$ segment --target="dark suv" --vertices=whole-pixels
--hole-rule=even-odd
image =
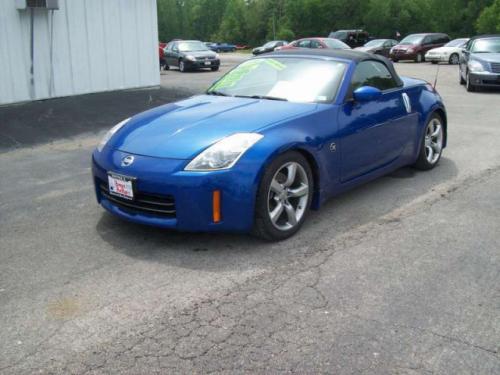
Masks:
[[[459,78],[461,84],[465,84],[468,91],[474,91],[481,87],[495,87],[500,88],[500,34],[492,35],[477,36],[469,40],[462,52],[459,64]]]
[[[441,47],[450,41],[450,37],[446,34],[440,33],[423,33],[419,34],[411,34],[406,37],[397,45],[392,48],[390,52],[390,58],[395,62],[402,60],[413,60],[416,62],[421,62],[425,61],[425,53],[431,49]]]
[[[370,40],[370,36],[366,31],[359,29],[355,30],[340,30],[330,33],[328,37],[330,38],[337,39],[343,42],[348,45],[352,48],[363,46]]]

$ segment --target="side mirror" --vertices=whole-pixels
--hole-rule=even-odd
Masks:
[[[463,50],[462,48],[462,53],[466,55],[467,53],[468,55],[468,50],[464,48]]]
[[[353,93],[353,97],[355,101],[360,102],[364,102],[375,101],[379,99],[382,95],[382,94],[381,90],[371,86],[363,86],[356,89]]]

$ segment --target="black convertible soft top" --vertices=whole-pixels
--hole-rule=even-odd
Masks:
[[[363,61],[377,61],[384,64],[390,72],[396,81],[398,86],[402,86],[403,82],[395,71],[393,64],[390,60],[380,55],[372,54],[364,52],[353,50],[329,49],[311,49],[305,48],[303,49],[297,49],[281,50],[273,52],[264,56],[304,56],[325,57],[349,60],[356,62],[356,64]]]

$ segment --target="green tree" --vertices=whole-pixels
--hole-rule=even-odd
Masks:
[[[500,33],[500,0],[495,0],[494,3],[484,9],[481,13],[477,21],[477,29],[479,33]]]

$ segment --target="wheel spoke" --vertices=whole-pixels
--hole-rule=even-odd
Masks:
[[[440,134],[441,130],[441,125],[437,124],[437,126],[435,123],[435,128],[431,135],[431,137],[436,137]]]
[[[307,195],[309,190],[308,186],[306,184],[302,184],[300,187],[293,189],[289,190],[288,195],[288,197],[301,197]]]
[[[434,155],[434,151],[432,147],[431,146],[427,146],[426,148],[428,152],[427,153],[427,160],[430,162],[432,162]]]
[[[271,221],[275,224],[283,212],[284,208],[284,205],[280,202],[279,202],[270,214]]]
[[[283,193],[284,189],[283,186],[274,179],[273,179],[271,183],[271,190],[275,193],[279,195],[279,194]]]
[[[441,151],[441,146],[438,142],[434,142],[430,144],[432,145],[431,146],[433,150],[436,154],[439,154]]]
[[[293,226],[294,226],[297,224],[296,213],[293,207],[290,203],[285,203],[284,207],[285,207],[286,212],[289,224]]]
[[[298,164],[292,163],[287,166],[288,174],[286,182],[285,180],[284,186],[288,187],[292,185],[295,180],[295,178],[297,170],[297,165]]]

